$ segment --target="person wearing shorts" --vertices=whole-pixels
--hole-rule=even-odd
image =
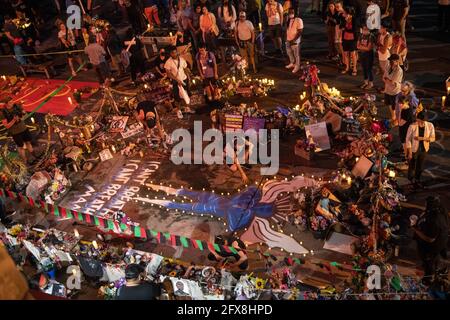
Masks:
[[[32,137],[24,121],[22,118],[24,114],[23,109],[19,106],[10,102],[2,104],[0,112],[0,119],[2,123],[7,130],[9,136],[11,136],[17,147],[20,157],[26,162],[29,160],[26,155],[26,149],[33,155],[33,148],[31,143]]]
[[[213,100],[215,95],[214,92],[217,86],[218,72],[216,60],[214,54],[206,49],[206,44],[202,43],[199,48],[199,51],[196,58],[199,74],[203,82],[204,90],[209,101]]]
[[[340,57],[339,65],[340,64],[342,64],[342,60],[344,55],[344,53],[342,45],[342,30],[340,26],[342,21],[343,21],[344,17],[343,18],[344,12],[343,5],[341,1],[339,1],[335,3],[335,7],[334,20],[336,21],[335,32],[335,43],[336,49]]]
[[[273,40],[275,48],[277,53],[282,53],[282,35],[283,13],[283,9],[282,5],[275,0],[268,0],[265,9],[268,21],[268,31],[269,37]]]
[[[396,97],[401,91],[401,85],[403,77],[403,71],[399,64],[401,58],[396,54],[392,54],[389,58],[390,65],[383,78],[385,85],[384,91],[385,95],[385,105],[389,107],[391,115],[391,119],[394,124],[396,123]]]

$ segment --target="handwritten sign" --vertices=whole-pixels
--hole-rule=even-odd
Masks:
[[[142,123],[138,122],[140,123],[135,124],[132,126],[130,126],[128,130],[121,132],[122,137],[125,139],[133,136],[141,132],[142,132],[144,127]]]
[[[127,116],[113,116],[112,120],[110,124],[110,132],[122,132],[124,131],[129,117]]]

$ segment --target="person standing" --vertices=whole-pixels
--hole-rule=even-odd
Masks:
[[[107,28],[108,32],[105,41],[106,47],[108,51],[111,58],[111,63],[113,68],[117,71],[119,76],[126,72],[123,64],[121,60],[121,52],[123,48],[122,42],[117,34],[116,30],[109,24]]]
[[[226,32],[227,32],[234,29],[236,18],[237,20],[236,10],[234,6],[233,5],[231,0],[222,0],[222,5],[218,7],[218,11],[217,12],[220,24],[221,29]]]
[[[188,77],[186,73],[188,67],[187,63],[185,59],[179,56],[178,52],[176,47],[170,47],[169,50],[170,57],[169,57],[164,66],[168,76],[172,81],[174,100],[180,105],[184,100],[185,106],[185,112],[191,112],[190,107],[189,109],[190,101],[188,90]],[[178,113],[178,117],[180,118],[183,116]]]
[[[335,17],[335,3],[330,1],[328,4],[325,19],[326,28],[327,32],[328,46],[328,59],[335,59],[338,55],[335,44],[336,30],[336,25],[337,25]]]
[[[397,32],[392,37],[392,46],[390,50],[390,53],[399,55],[400,59],[400,63],[399,63],[402,68],[404,72],[406,72],[408,68],[407,55],[408,51],[406,41],[401,34]]]
[[[204,91],[205,91],[208,101],[212,101],[215,95],[215,91],[217,87],[218,74],[217,65],[215,57],[213,53],[207,50],[205,44],[200,44],[199,51],[196,57],[199,75],[203,82]]]
[[[442,32],[449,32],[450,30],[450,0],[439,0],[438,3],[438,30]]]
[[[374,36],[370,31],[367,25],[363,25],[361,34],[359,38],[357,47],[359,52],[359,58],[361,62],[362,67],[364,76],[364,84],[360,87],[367,90],[373,88],[373,74],[374,52]]]
[[[126,32],[126,39],[131,39],[123,43],[127,46],[126,50],[129,54],[129,60],[131,79],[133,85],[135,86],[136,84],[138,74],[145,75],[145,60],[144,56],[142,52],[143,45],[138,37],[137,38],[133,29],[129,28]]]
[[[247,14],[248,19],[252,22],[254,26],[259,26],[260,21],[261,23],[261,18],[262,0],[248,0],[247,3],[247,10],[248,16]]]
[[[344,20],[341,22],[342,34],[342,46],[344,55],[343,56],[344,68],[340,73],[344,74],[348,73],[351,67],[353,76],[357,76],[357,58],[356,54],[358,37],[358,27],[357,20],[355,17],[355,11],[353,7],[350,7],[345,10]]]
[[[288,69],[293,69],[291,73],[297,73],[300,69],[301,54],[300,56],[301,49],[301,36],[304,28],[302,19],[296,16],[295,10],[292,6],[288,12],[288,16],[286,34],[286,51],[289,58],[290,64],[285,67]]]
[[[128,19],[133,29],[137,34],[141,34],[143,30],[142,25],[142,21],[138,3],[138,0],[119,0],[119,4],[124,7],[125,7],[127,13]]]
[[[95,37],[91,36],[89,40],[89,44],[84,50],[87,55],[88,55],[90,63],[92,64],[97,74],[100,84],[103,84],[107,78],[109,78],[110,74],[110,70],[107,64],[105,59],[106,53],[104,49],[101,45],[97,43]]]
[[[377,41],[377,49],[379,64],[380,74],[383,79],[384,75],[388,69],[389,65],[390,50],[392,46],[392,37],[388,31],[386,24],[382,24],[380,30]]]
[[[17,27],[9,15],[4,16],[5,23],[4,21],[4,28],[5,34],[11,43],[13,47],[15,58],[19,64],[23,65],[27,64],[27,60],[24,56],[24,51],[22,46],[24,45],[24,40],[22,35]]]
[[[381,26],[381,11],[379,6],[373,1],[375,0],[367,0],[366,19],[366,24],[369,30],[376,36]]]
[[[406,39],[405,32],[406,24],[406,20],[409,12],[410,6],[410,1],[408,0],[392,0],[392,26],[395,31],[400,32],[402,36]]]
[[[25,114],[21,106],[13,103],[10,101],[3,104],[1,108],[0,116],[0,120],[5,128],[7,129],[8,134],[13,140],[18,148],[18,152],[20,156],[25,163],[32,160],[27,157],[26,153],[27,149],[34,157],[33,151],[33,147],[31,143],[32,137],[23,119],[24,114]]]
[[[239,14],[239,19],[236,23],[235,30],[235,38],[240,54],[245,60],[251,64],[253,68],[253,72],[256,73],[255,54],[255,34],[254,27],[251,21],[246,19],[246,13],[242,11]]]
[[[148,23],[150,27],[150,30],[153,29],[155,23],[159,27],[161,25],[158,13],[158,5],[159,1],[157,0],[143,0],[144,12],[145,16],[147,17]]]
[[[274,44],[277,54],[282,54],[282,36],[283,14],[283,9],[282,5],[275,0],[268,0],[266,4],[265,9],[268,21],[268,33]]]
[[[343,4],[341,0],[339,0],[335,2],[335,17],[334,17],[336,22],[335,35],[335,43],[338,53],[340,57],[339,64],[341,67],[343,64],[344,54],[342,44],[342,32],[341,25],[344,20],[344,13]]]
[[[426,115],[424,111],[417,113],[416,122],[409,126],[406,137],[406,141],[407,157],[409,161],[408,178],[415,187],[422,188],[421,177],[424,167],[425,159],[430,147],[430,143],[435,142],[435,129],[433,124],[427,121]]]
[[[217,27],[215,15],[209,11],[207,6],[202,6],[202,14],[200,17],[200,28],[202,32],[202,39],[207,45],[209,50],[217,50],[216,39],[219,34],[218,25]]]
[[[414,236],[417,242],[417,247],[419,255],[422,260],[424,275],[421,282],[426,285],[431,284],[439,265],[440,257],[446,258],[447,256],[449,221],[449,217],[438,196],[430,196],[425,200],[427,201],[425,210],[418,219],[416,224],[413,224],[412,228],[414,232]]]
[[[148,282],[142,280],[142,276],[144,272],[143,268],[137,264],[129,264],[125,269],[125,275],[126,283],[121,287],[117,290],[116,300],[158,300],[161,294],[161,286],[154,283]]]
[[[403,156],[408,160],[408,156],[406,146],[406,135],[408,132],[409,126],[413,123],[414,119],[414,114],[413,107],[409,103],[406,97],[400,93],[397,97],[397,108],[398,130],[400,141],[402,143],[403,151]]]
[[[64,51],[68,51],[67,56],[68,63],[71,71],[72,76],[75,77],[77,74],[74,67],[73,62],[75,58],[80,66],[83,65],[82,58],[76,53],[71,52],[77,49],[75,36],[72,30],[66,28],[65,24],[61,23],[59,26],[58,38]]]
[[[389,58],[390,65],[388,69],[384,75],[383,80],[385,85],[384,89],[384,93],[385,105],[389,107],[392,122],[395,124],[397,119],[396,118],[395,107],[396,109],[396,96],[400,93],[401,89],[401,85],[403,78],[403,71],[399,65],[400,61],[400,57],[396,54],[392,54]]]

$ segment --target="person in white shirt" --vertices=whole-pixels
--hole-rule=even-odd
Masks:
[[[366,24],[367,26],[370,31],[375,33],[380,29],[381,21],[381,11],[379,6],[373,1],[375,0],[367,0],[367,4],[368,4],[366,11]]]
[[[425,159],[430,147],[430,143],[435,142],[435,132],[434,125],[430,122],[426,121],[427,117],[424,111],[417,113],[416,122],[410,125],[407,132],[406,141],[407,157],[409,161],[408,178],[415,186],[420,188],[423,187],[420,181],[421,176],[424,166]]]
[[[266,3],[265,9],[268,21],[268,29],[269,37],[273,40],[277,53],[282,53],[282,35],[283,13],[283,9],[282,5],[275,0],[268,0],[267,5]]]
[[[186,73],[188,66],[186,60],[179,55],[176,47],[169,47],[170,57],[166,62],[164,66],[168,76],[172,81],[173,89],[173,93],[175,101],[179,104],[183,101],[186,105],[185,112],[191,112],[191,109],[189,108],[190,100],[188,93],[188,77]],[[180,113],[177,117],[181,118]]]
[[[236,19],[237,19],[236,11],[230,0],[223,0],[221,6],[219,6],[218,11],[218,15],[220,23],[221,29],[225,31],[234,29]]]
[[[292,73],[297,73],[300,69],[300,49],[301,37],[303,30],[303,21],[300,17],[296,17],[295,10],[292,6],[288,12],[288,17],[286,33],[286,51],[290,60],[290,64],[286,66],[287,70],[293,68]]]
[[[391,119],[394,124],[397,122],[395,110],[396,106],[396,97],[401,91],[401,84],[403,80],[403,71],[399,64],[400,58],[397,54],[392,54],[389,58],[390,65],[383,78],[384,84],[385,82],[384,93],[385,105],[388,106],[391,114]]]
[[[253,23],[246,19],[246,14],[243,10],[239,14],[239,20],[236,21],[234,31],[235,29],[235,39],[241,56],[248,62],[252,65],[254,73],[256,73],[255,54],[254,46],[255,42],[255,35]]]

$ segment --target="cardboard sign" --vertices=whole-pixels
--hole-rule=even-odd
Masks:
[[[373,166],[373,162],[365,157],[366,156],[361,156],[360,158],[352,170],[352,174],[356,177],[358,177],[365,178],[369,171],[372,167]]]
[[[245,117],[243,123],[243,130],[246,131],[250,129],[254,129],[258,133],[260,129],[264,129],[265,125],[265,120],[264,118],[250,117]]]
[[[103,150],[99,153],[99,155],[102,162],[104,162],[105,161],[113,158],[113,155],[112,155],[110,150],[109,149],[105,149]]]
[[[328,135],[327,129],[326,122],[321,122],[319,123],[307,125],[305,127],[306,134],[307,138],[310,134],[317,146],[316,151],[317,152],[327,150],[331,148],[330,141]]]
[[[142,123],[138,122],[140,123],[135,124],[132,126],[130,126],[128,130],[121,132],[122,137],[125,139],[133,136],[141,132],[142,132],[143,128],[144,127]]]
[[[239,129],[242,129],[243,121],[243,117],[242,115],[226,114],[225,115],[225,132],[230,132],[235,131]]]
[[[127,116],[113,116],[112,120],[110,124],[110,132],[122,132],[124,131],[129,117]]]

